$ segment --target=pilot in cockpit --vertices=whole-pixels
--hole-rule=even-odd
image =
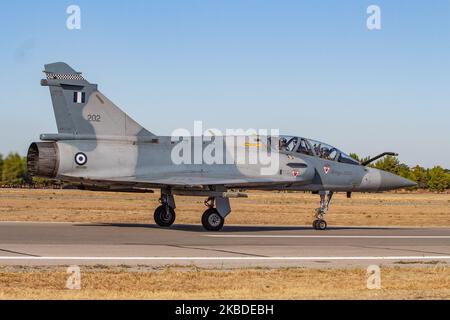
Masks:
[[[320,157],[321,152],[320,145],[319,146],[316,144],[314,144],[313,149],[314,147],[314,151],[318,157],[319,155]]]
[[[325,147],[324,147],[320,150],[322,151],[321,153],[321,157],[325,159],[328,159],[330,155],[331,152],[329,148]]]
[[[279,150],[282,151],[286,151],[287,147],[287,139],[285,138],[281,138],[279,141]]]

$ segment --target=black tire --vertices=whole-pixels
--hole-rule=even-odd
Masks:
[[[317,228],[317,224],[318,220],[314,220],[312,225],[315,230],[319,229]]]
[[[202,224],[205,229],[209,231],[220,231],[223,227],[224,223],[224,219],[219,213],[216,209],[212,208],[205,211],[202,217]]]
[[[160,205],[155,211],[154,214],[154,219],[157,225],[161,227],[170,227],[175,221],[176,217],[175,210],[169,206]]]
[[[322,230],[322,231],[327,229],[327,224],[325,220],[317,220],[316,225],[316,229],[318,230]]]

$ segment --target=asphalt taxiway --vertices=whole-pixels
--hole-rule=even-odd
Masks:
[[[399,228],[377,227],[333,227],[325,231],[317,231],[309,227],[281,226],[226,226],[222,232],[214,233],[204,231],[201,226],[187,225],[176,225],[168,229],[162,229],[150,224],[41,223],[36,222],[0,222],[0,265],[67,265],[71,264],[136,265],[158,266],[169,265],[196,265],[204,267],[285,267],[289,266],[328,267],[366,266],[372,264],[400,264],[450,262],[450,228]]]

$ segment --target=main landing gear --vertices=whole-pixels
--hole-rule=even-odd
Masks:
[[[172,226],[175,221],[176,217],[175,208],[175,203],[173,195],[169,193],[162,192],[160,200],[161,205],[155,210],[154,215],[154,219],[157,225],[161,227],[168,227]]]
[[[161,227],[170,227],[175,221],[176,217],[175,210],[169,206],[167,205],[161,205],[155,210],[154,215],[154,219],[157,225]]]
[[[324,221],[324,217],[328,210],[332,199],[333,193],[332,191],[321,191],[319,192],[320,198],[320,206],[316,211],[315,217],[316,219],[313,223],[313,228],[317,230],[326,230],[327,228],[327,224],[325,220]]]
[[[203,213],[201,221],[204,228],[209,231],[219,231],[223,228],[224,222],[224,217],[221,216],[219,212],[215,207],[215,198],[211,197],[210,197],[205,201],[205,205],[209,208]]]
[[[225,196],[226,189],[222,190],[222,189],[217,188],[207,192],[207,196],[209,196],[205,202],[207,209],[202,216],[201,221],[204,228],[209,231],[219,231],[224,227],[225,218],[231,211],[229,197]],[[176,207],[173,192],[169,189],[162,189],[160,201],[161,205],[154,211],[154,219],[157,225],[163,227],[170,227],[174,223],[176,218],[175,209]],[[194,193],[184,193],[184,195],[191,195],[196,196],[205,195],[204,191]],[[177,194],[181,192],[176,190]]]

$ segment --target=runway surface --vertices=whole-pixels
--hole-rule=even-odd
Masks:
[[[315,231],[311,227],[273,226],[226,226],[223,231],[217,233],[205,232],[201,226],[185,225],[177,225],[169,229],[162,229],[152,225],[124,224],[49,223],[3,222],[0,225],[0,265],[67,265],[71,264],[134,265],[160,266],[167,265],[196,265],[204,267],[248,267],[252,266],[273,267],[299,266],[316,267],[368,266],[372,264],[397,265],[416,263],[434,263],[438,261],[450,263],[450,228],[395,228],[373,227],[333,227],[326,231]]]

